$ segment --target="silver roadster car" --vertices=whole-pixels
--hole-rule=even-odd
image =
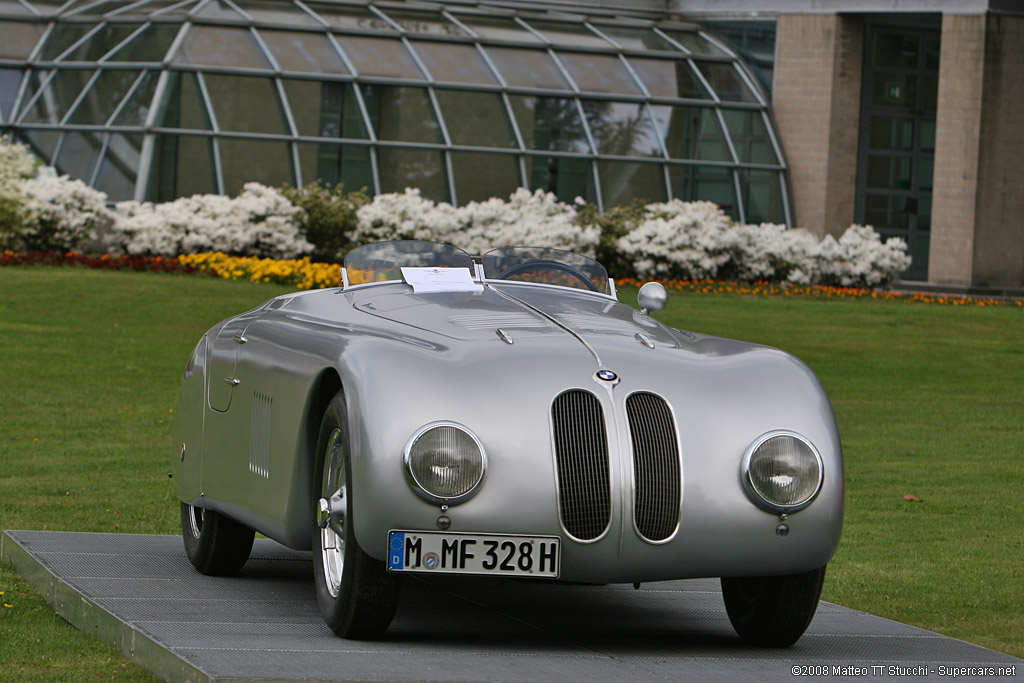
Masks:
[[[340,287],[284,295],[214,326],[198,341],[185,370],[172,460],[186,553],[200,573],[236,575],[250,555],[255,530],[295,550],[312,550],[316,591],[325,622],[341,637],[366,639],[381,635],[393,618],[404,574],[463,574],[602,584],[719,576],[729,618],[744,643],[785,647],[799,639],[816,611],[825,571],[840,538],[845,491],[841,447],[829,400],[815,374],[797,358],[772,348],[668,328],[649,315],[666,305],[665,287],[649,282],[639,292],[641,311],[617,301],[614,283],[596,260],[549,248],[501,248],[476,257],[452,246],[410,240],[367,245],[347,254]]]

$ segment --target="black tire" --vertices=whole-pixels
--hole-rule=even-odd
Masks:
[[[215,576],[236,576],[248,559],[254,542],[254,531],[247,527],[215,511],[196,507],[183,502],[181,506],[182,535],[187,556],[195,568],[203,574]]]
[[[317,444],[318,466],[314,471],[317,478],[316,499],[335,499],[335,505],[344,511],[344,520],[335,519],[325,528],[316,528],[313,538],[314,560],[314,580],[318,602],[326,624],[340,637],[351,639],[373,639],[382,635],[389,625],[396,611],[399,594],[398,578],[388,573],[383,562],[373,559],[360,548],[353,532],[351,487],[352,483],[346,407],[343,394],[339,392],[331,401],[322,420]]]
[[[734,628],[745,644],[763,647],[790,647],[800,638],[810,623],[817,609],[825,574],[825,567],[804,573],[789,575],[764,577],[722,578],[721,585],[727,613]]]

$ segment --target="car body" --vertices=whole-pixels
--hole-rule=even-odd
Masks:
[[[283,295],[214,326],[199,341],[187,365],[177,417],[173,475],[190,560],[206,573],[234,573],[245,563],[253,529],[295,549],[312,549],[319,596],[326,620],[340,636],[371,637],[386,629],[399,587],[403,572],[460,572],[591,583],[641,582],[697,577],[721,577],[733,623],[748,642],[787,645],[801,635],[817,605],[825,566],[836,548],[842,527],[844,480],[840,441],[828,397],[814,373],[802,361],[778,349],[668,328],[643,311],[616,301],[614,285],[599,264],[585,257],[554,249],[501,249],[475,259],[453,247],[420,241],[361,246],[346,258],[343,287]],[[664,304],[664,289],[655,284],[642,289],[641,302],[653,309]],[[801,585],[801,614],[785,617],[800,600],[773,598]],[[781,640],[773,635],[785,619],[795,623]],[[746,634],[733,613],[748,613]]]

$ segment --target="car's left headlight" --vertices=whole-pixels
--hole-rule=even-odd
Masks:
[[[793,432],[778,430],[760,436],[748,447],[743,460],[743,480],[748,496],[755,504],[771,512],[788,513],[802,509],[811,503],[821,488],[823,481],[823,466],[820,454],[807,439]]]
[[[451,422],[437,422],[422,427],[410,439],[405,450],[405,467],[411,485],[421,496],[434,503],[455,504],[465,501],[474,494],[483,478],[486,467],[486,455],[480,440],[464,426]]]

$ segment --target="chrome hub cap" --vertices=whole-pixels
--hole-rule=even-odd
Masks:
[[[323,475],[321,479],[323,483],[317,512],[321,539],[321,559],[326,586],[332,597],[337,597],[340,590],[344,562],[345,540],[346,486],[345,456],[340,429],[335,429],[329,437],[326,450]]]

